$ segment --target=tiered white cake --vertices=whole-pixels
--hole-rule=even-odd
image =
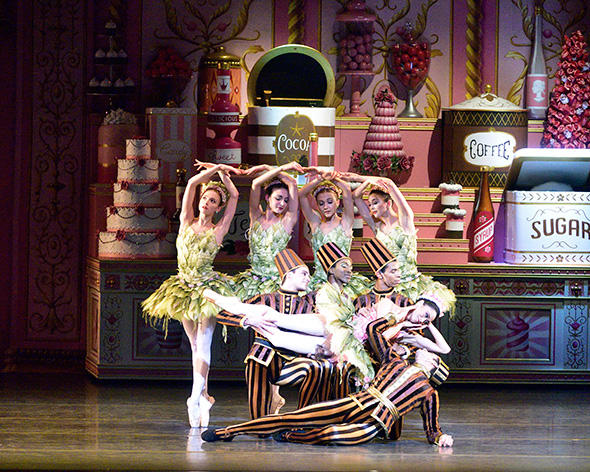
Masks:
[[[365,140],[363,147],[363,153],[372,154],[380,157],[382,156],[392,158],[396,157],[401,159],[406,156],[399,131],[398,121],[395,115],[395,100],[389,89],[384,89],[375,100],[375,115],[372,119]]]
[[[151,159],[150,141],[146,139],[127,139],[126,144],[126,159],[117,159],[117,182],[113,183],[114,205],[107,207],[107,230],[99,233],[98,252],[101,258],[133,259],[148,258],[166,258],[175,257],[175,245],[176,233],[168,233],[168,220],[165,209],[161,202],[161,185],[159,181],[159,160]]]

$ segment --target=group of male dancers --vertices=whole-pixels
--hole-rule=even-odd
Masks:
[[[352,261],[336,244],[329,242],[321,246],[318,256],[323,268],[328,275],[328,282],[315,293],[305,293],[310,280],[309,268],[292,249],[283,249],[274,259],[281,278],[280,290],[273,293],[259,295],[247,301],[247,305],[232,302],[208,289],[204,295],[224,309],[217,316],[217,322],[225,325],[255,329],[256,335],[252,347],[245,360],[249,408],[252,420],[233,426],[205,430],[201,437],[206,441],[231,440],[238,434],[273,435],[274,440],[311,444],[355,445],[369,441],[376,437],[399,439],[401,432],[403,415],[419,407],[427,440],[442,447],[452,446],[454,438],[442,432],[438,423],[439,398],[436,389],[448,376],[448,368],[436,353],[446,353],[450,349],[438,331],[430,323],[444,312],[444,306],[433,296],[426,294],[415,303],[396,293],[395,288],[401,277],[396,259],[379,240],[371,239],[360,250],[377,278],[372,291],[352,300],[342,291],[352,274]],[[276,413],[281,405],[273,404],[273,388],[288,385],[299,385],[298,410],[288,413]],[[342,337],[339,330],[343,325],[351,331],[360,327],[364,333],[354,333],[361,349],[349,353],[351,336]],[[337,313],[365,313],[370,313],[365,323],[354,323],[350,316],[341,316]],[[364,362],[370,371],[370,377],[358,378]],[[430,340],[415,328],[430,329]],[[355,392],[355,381],[362,386],[360,391]]]

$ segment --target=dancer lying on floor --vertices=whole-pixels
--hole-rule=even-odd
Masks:
[[[377,436],[387,438],[399,418],[415,408],[420,408],[427,439],[430,443],[445,447],[453,446],[453,438],[447,434],[443,434],[438,423],[439,397],[434,387],[446,379],[448,371],[438,356],[422,349],[416,350],[414,363],[410,364],[399,357],[395,343],[390,345],[381,358],[381,368],[367,389],[342,399],[315,404],[290,413],[271,415],[233,426],[207,430],[202,433],[203,440],[210,442],[221,440],[229,441],[239,434],[267,434],[278,433],[273,436],[276,440],[309,444],[355,445],[368,442]],[[385,334],[390,323],[385,319],[379,319],[370,323],[366,331],[370,345],[381,346],[389,343]]]

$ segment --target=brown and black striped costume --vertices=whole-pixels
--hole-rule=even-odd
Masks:
[[[386,290],[378,290],[374,289],[356,298],[353,303],[356,311],[366,307],[372,307],[382,299],[387,298],[400,307],[405,307],[412,304],[410,299],[402,295],[395,292],[393,287]],[[374,360],[381,360],[386,354],[389,345],[385,339],[381,336],[374,336],[367,340],[371,348],[371,354]],[[392,428],[389,437],[394,440],[400,438],[403,425],[403,419],[401,416]]]
[[[246,377],[249,401],[250,417],[254,419],[270,414],[272,396],[271,391],[271,385],[300,385],[298,407],[301,408],[315,402],[327,400],[332,393],[330,386],[335,367],[327,360],[314,360],[286,350],[274,347],[268,340],[257,333],[253,344],[246,358]],[[260,304],[272,307],[279,312],[291,315],[310,313],[315,312],[315,292],[300,296],[295,292],[280,290],[270,294],[257,295],[245,303]],[[222,324],[230,326],[243,326],[244,315],[235,315],[222,310],[217,316],[217,321]]]
[[[417,363],[411,364],[400,358],[390,347],[381,360],[381,367],[367,389],[342,399],[311,405],[290,413],[272,415],[229,427],[203,432],[203,439],[210,441],[230,439],[239,434],[266,434],[289,430],[283,434],[283,440],[309,444],[326,444],[353,445],[367,442],[377,436],[388,438],[394,427],[396,420],[415,408],[419,408],[423,418],[423,426],[429,443],[436,443],[442,434],[438,422],[439,396],[431,384],[431,379],[445,380],[444,374],[440,375],[446,368],[442,360],[434,371],[427,371]],[[368,328],[369,342],[373,347],[381,344],[382,332],[389,325],[384,319],[372,322]]]

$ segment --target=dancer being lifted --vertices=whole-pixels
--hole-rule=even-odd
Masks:
[[[348,181],[361,181],[360,185],[355,190],[353,194],[355,204],[364,220],[369,226],[377,239],[381,241],[396,258],[401,272],[401,279],[394,290],[415,302],[424,293],[435,293],[448,307],[453,314],[456,300],[454,293],[442,284],[420,273],[417,268],[417,231],[414,224],[414,213],[399,189],[391,179],[377,177],[361,176],[351,173],[344,173],[343,177]],[[363,194],[369,189],[367,201],[363,200]]]
[[[334,242],[348,257],[352,241],[352,228],[354,216],[354,209],[352,193],[348,184],[338,177],[338,173],[332,172],[328,173],[317,173],[299,192],[302,211],[311,231],[311,244],[314,255],[315,270],[309,287],[315,291],[320,285],[327,281],[327,275],[317,256],[317,252],[321,246],[329,242]],[[372,285],[369,279],[358,274],[352,274],[350,280],[346,285],[345,290],[353,298],[370,289]],[[310,199],[312,194],[319,211],[313,210]],[[342,217],[338,213],[342,197]]]
[[[230,441],[238,434],[267,434],[278,433],[273,436],[275,440],[309,444],[355,445],[365,443],[378,436],[388,438],[397,420],[416,407],[420,409],[427,440],[442,447],[453,446],[453,438],[447,434],[443,434],[438,423],[439,399],[435,386],[443,382],[448,375],[448,371],[437,356],[425,350],[417,350],[415,362],[409,364],[398,356],[396,344],[387,344],[387,320],[379,319],[370,323],[366,331],[370,345],[389,345],[380,361],[381,366],[376,376],[367,389],[341,399],[312,405],[289,413],[268,416],[233,426],[205,431],[201,436],[205,441],[212,442],[221,440]]]
[[[214,165],[189,179],[183,198],[180,220],[180,228],[176,243],[178,264],[178,273],[165,280],[159,288],[142,303],[144,314],[152,323],[163,320],[165,330],[170,319],[181,321],[190,343],[192,353],[193,383],[191,395],[187,400],[188,414],[191,427],[207,426],[209,421],[209,411],[215,400],[207,393],[207,383],[211,354],[211,345],[218,307],[203,297],[203,290],[209,287],[220,293],[231,295],[234,291],[230,278],[213,270],[213,261],[229,228],[237,206],[238,192],[229,176],[230,172],[239,173],[238,169],[225,165]],[[198,206],[198,217],[195,218],[194,205],[198,186],[202,185]],[[223,214],[216,225],[213,218],[225,208]],[[210,180],[216,174],[220,177],[221,183]]]
[[[285,172],[294,171],[302,173],[307,171],[297,162],[291,162],[282,166],[274,168],[267,165],[256,166],[246,171],[247,176],[263,172],[254,179],[251,186],[249,201],[249,213],[250,225],[248,234],[249,246],[249,251],[248,259],[252,267],[234,277],[240,299],[245,300],[260,294],[278,291],[280,284],[279,273],[274,263],[274,257],[287,246],[291,238],[293,229],[297,222],[299,206],[297,184],[295,179]],[[261,205],[264,199],[265,208]]]

